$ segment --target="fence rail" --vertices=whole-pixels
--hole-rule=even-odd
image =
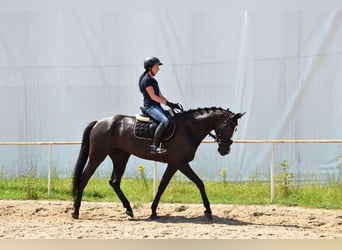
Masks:
[[[271,144],[270,169],[270,199],[273,203],[275,194],[274,191],[274,178],[275,180],[274,171],[274,154],[275,144],[295,143],[307,143],[311,144],[320,143],[342,143],[342,139],[326,139],[322,140],[234,140],[234,143],[243,144],[241,143],[252,144]],[[79,141],[61,141],[59,142],[0,142],[0,146],[25,146],[44,145],[48,146],[48,196],[52,195],[51,194],[51,174],[52,152],[52,145],[77,145],[82,143]],[[154,179],[154,196],[156,192],[156,162],[154,162],[154,175],[153,173]],[[202,143],[206,144],[217,143],[212,140],[203,140]]]

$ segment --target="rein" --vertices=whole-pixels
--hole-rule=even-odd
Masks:
[[[208,135],[212,138],[217,142],[218,142],[218,140],[217,136],[210,132],[209,133]]]

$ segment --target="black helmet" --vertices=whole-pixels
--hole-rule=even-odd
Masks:
[[[144,62],[144,67],[146,71],[147,69],[147,71],[151,69],[154,65],[158,64],[159,65],[163,65],[158,58],[154,57],[149,57],[145,59]]]

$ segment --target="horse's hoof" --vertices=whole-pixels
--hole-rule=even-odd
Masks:
[[[151,220],[156,220],[160,219],[159,215],[158,217],[157,214],[152,214],[150,217]]]
[[[134,215],[132,210],[126,210],[126,214],[132,218],[134,218]]]
[[[72,218],[75,219],[79,219],[79,214],[73,213],[72,214]]]
[[[213,220],[212,215],[211,213],[206,213],[205,211],[204,215],[205,213],[205,217],[206,217],[208,221],[212,221]]]

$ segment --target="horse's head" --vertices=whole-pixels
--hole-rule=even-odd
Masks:
[[[237,131],[238,119],[242,117],[245,113],[239,113],[235,114],[231,112],[229,110],[224,114],[222,119],[218,120],[214,129],[216,134],[216,136],[215,140],[217,141],[218,145],[218,151],[221,155],[225,155],[229,154],[231,145],[233,142],[232,138],[234,133]]]

